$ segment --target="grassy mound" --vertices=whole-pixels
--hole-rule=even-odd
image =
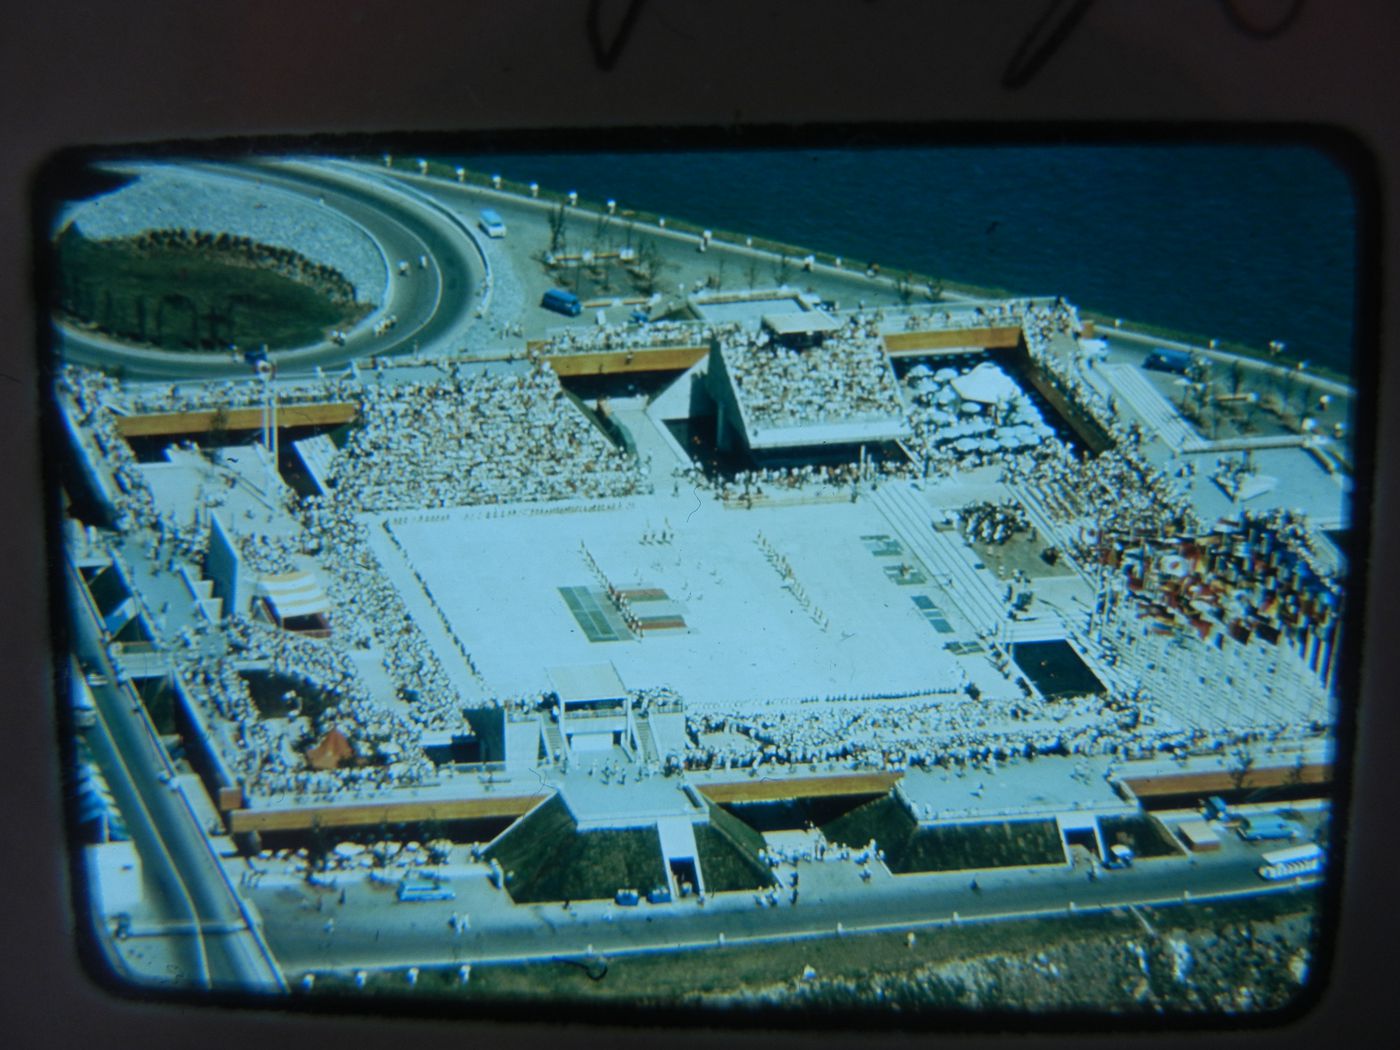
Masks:
[[[864,847],[873,838],[887,852],[892,868],[895,851],[904,848],[917,830],[917,822],[891,795],[885,795],[821,826],[821,830],[829,842],[856,848]]]
[[[581,832],[562,799],[556,795],[517,822],[484,855],[497,861],[506,875],[506,889],[514,902],[526,903],[613,898],[619,889],[635,889],[642,893],[669,884],[656,827]]]
[[[1174,841],[1173,836],[1158,819],[1148,814],[1135,814],[1126,816],[1105,816],[1099,818],[1100,831],[1106,847],[1121,843],[1130,847],[1138,857],[1176,856],[1185,851]]]
[[[929,871],[947,871],[1064,863],[1064,853],[1058,828],[1053,820],[993,821],[922,828],[891,795],[863,806],[823,826],[822,831],[829,841],[856,848],[865,846],[873,837],[886,856],[887,867],[896,874]]]
[[[901,857],[897,872],[935,871],[1027,866],[1065,863],[1065,856],[1058,827],[1054,820],[1021,820],[952,825],[924,829],[915,834]]]
[[[740,890],[755,890],[772,886],[775,882],[771,869],[757,856],[764,846],[762,835],[717,805],[709,804],[710,824],[696,824],[694,832],[698,856],[707,891],[713,893]]]
[[[174,231],[156,231],[130,238],[90,241],[70,226],[57,241],[55,309],[75,321],[122,340],[170,349],[224,349],[229,346],[287,348],[321,341],[330,328],[351,326],[372,308],[355,300],[355,289],[337,271],[288,250],[257,244],[245,238]]]

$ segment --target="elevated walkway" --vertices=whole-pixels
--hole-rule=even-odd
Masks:
[[[883,335],[883,341],[887,352],[891,358],[921,356],[960,355],[980,350],[1014,348],[1021,339],[1021,328],[1015,325],[974,328],[951,327],[947,329],[899,332],[890,332]]]
[[[116,428],[121,437],[144,437],[209,432],[216,429],[239,430],[256,430],[262,427],[262,407],[247,408],[194,410],[180,412],[154,413],[116,417]],[[359,411],[354,403],[278,404],[277,411],[278,428],[324,425],[338,425],[355,420]]]
[[[233,810],[229,815],[229,828],[234,833],[309,830],[313,828],[340,828],[373,827],[384,824],[522,817],[549,792],[542,790],[534,794],[488,795],[450,799],[443,798],[348,804],[330,804]]]
[[[563,354],[549,354],[550,342],[528,342],[527,349],[545,351],[545,360],[560,378],[589,375],[621,374],[649,371],[684,371],[706,357],[709,351],[708,346],[660,347],[625,349]]]
[[[692,775],[692,782],[699,793],[711,801],[720,804],[773,801],[803,798],[872,795],[888,793],[904,774],[898,773],[869,772],[818,776],[774,776],[756,777],[751,780],[731,780],[700,782]]]
[[[1168,771],[1122,776],[1122,782],[1139,798],[1149,799],[1157,796],[1187,794],[1207,795],[1232,790],[1246,790],[1294,785],[1331,785],[1333,770],[1331,762],[1306,762],[1301,765],[1292,764],[1248,769],[1243,776],[1229,769]]]

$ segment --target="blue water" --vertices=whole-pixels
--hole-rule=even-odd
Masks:
[[[1063,295],[1083,308],[1257,347],[1280,338],[1303,357],[1346,371],[1352,359],[1357,213],[1350,180],[1325,154],[1303,147],[1177,146],[1069,147],[981,147],[628,154],[517,154],[462,157],[467,166],[596,200],[607,200],[717,228],[739,231],[881,264],[886,273],[910,269],[957,282],[1034,294]]]

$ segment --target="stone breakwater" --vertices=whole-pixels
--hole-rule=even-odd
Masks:
[[[154,231],[179,229],[236,235],[260,244],[289,250],[338,272],[354,286],[357,301],[377,305],[384,300],[388,277],[384,259],[371,237],[346,217],[312,199],[266,186],[253,186],[238,180],[199,175],[153,166],[129,169],[138,174],[135,182],[80,206],[72,214],[77,230],[85,237],[98,240],[132,237]]]

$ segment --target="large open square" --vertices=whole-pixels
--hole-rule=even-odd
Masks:
[[[525,694],[549,689],[548,666],[612,661],[629,689],[667,684],[685,696],[688,705],[745,707],[757,701],[961,691],[965,676],[943,645],[955,636],[935,631],[912,598],[926,589],[901,585],[886,574],[887,562],[861,537],[890,532],[890,524],[870,501],[732,511],[712,501],[666,497],[632,499],[621,509],[571,514],[531,514],[527,508],[392,517],[390,525],[403,553],[432,592],[404,595],[418,620],[435,618],[427,603],[434,601],[494,692]],[[662,592],[684,625],[627,636],[617,641],[591,641],[560,589],[584,588],[607,600],[581,549],[583,545],[612,584],[623,591]],[[791,570],[790,579],[760,544],[759,535]],[[631,604],[640,617],[649,602]],[[669,543],[654,539],[669,532]]]

